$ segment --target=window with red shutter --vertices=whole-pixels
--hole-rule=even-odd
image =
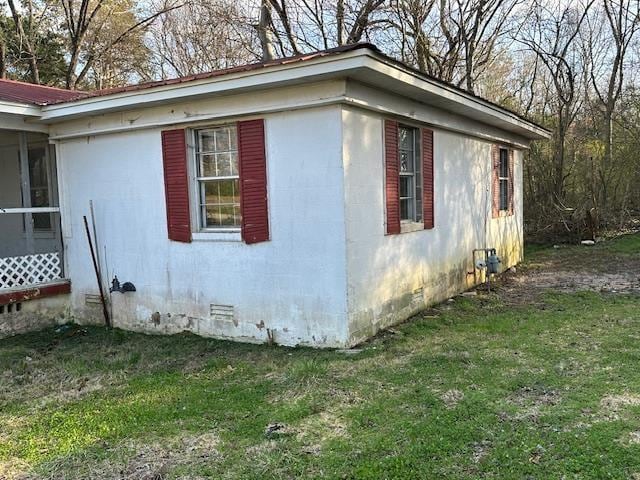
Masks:
[[[513,164],[514,154],[513,150],[496,145],[492,145],[492,216],[495,218],[499,217],[501,212],[505,212],[508,216],[513,214],[514,177],[514,169]]]
[[[162,131],[162,146],[165,188],[165,193],[167,217],[168,238],[175,241],[191,243],[191,233],[189,188],[186,140],[186,131],[182,129]]]
[[[269,240],[269,232],[266,159],[265,145],[264,122],[261,118],[256,120],[242,121],[237,123],[240,179],[240,197],[242,237],[247,244],[262,242]]]
[[[423,196],[423,220],[425,229],[430,229],[434,228],[434,170],[433,147],[433,131],[426,128],[422,130],[422,150]]]

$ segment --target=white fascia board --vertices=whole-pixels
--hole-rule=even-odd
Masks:
[[[462,115],[468,115],[471,119],[523,135],[530,139],[550,138],[550,132],[497,106],[442,83],[431,80],[409,69],[389,61],[367,48],[352,51],[309,60],[239,72],[200,80],[155,87],[99,97],[92,97],[56,105],[43,106],[40,121],[47,123],[55,123],[81,117],[141,108],[182,101],[204,96],[231,95],[243,92],[279,86],[301,84],[325,79],[350,77],[382,89],[392,90],[412,89],[411,98],[429,104],[429,96],[437,107]]]
[[[25,131],[43,133],[48,133],[48,126],[43,124],[35,123],[36,119],[30,116],[21,116],[23,115],[3,113],[0,108],[0,129],[4,130]]]
[[[357,50],[339,55],[323,57],[313,60],[295,62],[278,66],[223,75],[206,79],[156,87],[100,97],[91,97],[77,101],[43,107],[41,121],[48,123],[53,123],[87,115],[97,115],[108,112],[140,108],[179,101],[201,96],[229,95],[241,92],[281,85],[307,83],[326,78],[333,78],[347,75],[349,71],[363,67],[364,56]]]
[[[406,85],[412,86],[425,92],[457,104],[469,112],[476,112],[485,117],[493,118],[501,123],[507,123],[529,133],[532,139],[548,139],[552,135],[549,131],[530,122],[525,121],[517,115],[481,99],[439,82],[428,79],[408,69],[404,69],[397,65],[381,59],[374,54],[368,54],[369,58],[365,65],[368,69],[396,80]]]
[[[4,101],[0,101],[0,114],[14,115],[24,117],[29,117],[38,118],[42,115],[41,107],[34,105],[23,103]]]

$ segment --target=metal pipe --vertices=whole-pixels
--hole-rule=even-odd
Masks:
[[[88,224],[87,217],[83,216],[84,225],[87,238],[91,254],[99,290],[99,292],[103,309],[103,313],[105,321],[107,327],[111,327],[111,323],[103,291],[100,272],[97,264],[96,257],[92,240],[91,235]]]

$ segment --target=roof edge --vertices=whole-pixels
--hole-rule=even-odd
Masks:
[[[468,91],[451,83],[439,79],[406,64],[381,52],[379,49],[373,50],[374,55],[380,60],[395,67],[405,71],[426,81],[437,84],[439,86],[451,90],[456,94],[464,96],[473,101],[487,107],[515,117],[519,120],[545,132],[550,137],[553,132],[545,127],[531,120],[525,116],[513,110],[500,105],[476,94]]]

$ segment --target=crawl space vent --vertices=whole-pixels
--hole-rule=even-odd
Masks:
[[[0,315],[5,314],[13,313],[16,312],[20,312],[22,306],[20,302],[9,304],[4,305],[0,305]]]
[[[85,305],[89,306],[100,305],[101,305],[101,299],[99,295],[95,294],[85,294]]]
[[[234,307],[228,305],[210,304],[210,317],[215,320],[229,321],[233,321],[234,317]]]

